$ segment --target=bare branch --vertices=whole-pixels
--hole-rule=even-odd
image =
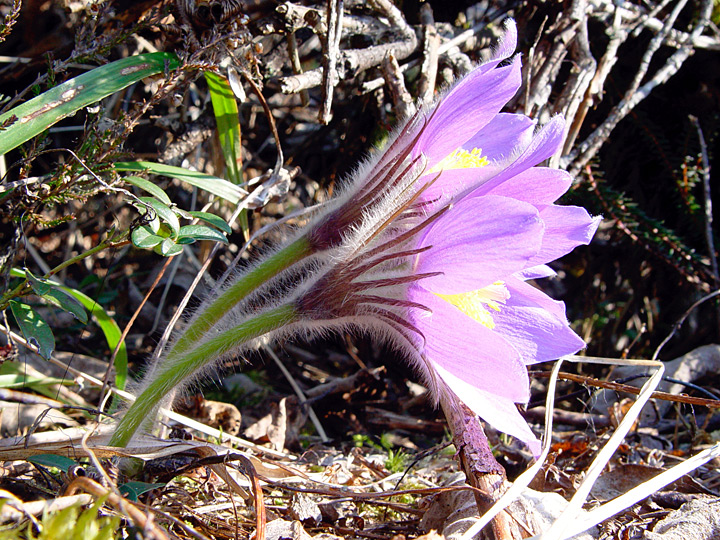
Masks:
[[[419,98],[422,103],[427,104],[433,101],[438,67],[438,57],[439,37],[435,27],[433,13],[430,4],[425,3],[421,5],[420,13],[421,21],[423,25],[423,39],[422,43],[423,57],[418,85]]]
[[[402,71],[395,57],[390,53],[383,62],[382,68],[390,93],[391,98],[398,117],[405,118],[412,116],[416,111],[414,100],[406,88]]]
[[[342,35],[343,5],[343,0],[327,0],[327,36],[324,44],[323,59],[323,75],[322,79],[323,93],[323,97],[319,115],[319,121],[324,124],[328,123],[332,117],[331,108],[334,88],[338,82],[339,78],[336,69],[337,61],[340,52],[339,47]]]
[[[668,17],[663,31],[657,34],[650,43],[635,77],[623,98],[613,109],[608,117],[579,147],[559,162],[572,174],[577,175],[603,145],[616,125],[639,103],[648,96],[653,89],[666,81],[676,73],[693,51],[693,40],[702,33],[709,21],[713,5],[713,0],[704,0],[701,5],[700,17],[688,39],[666,62],[646,84],[639,86],[647,72],[651,60],[657,50],[662,44],[687,0],[680,0]]]

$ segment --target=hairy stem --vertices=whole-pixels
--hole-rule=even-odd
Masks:
[[[294,304],[287,304],[261,314],[199,345],[180,357],[166,360],[161,369],[157,371],[136,400],[127,411],[119,423],[110,441],[110,446],[125,447],[141,427],[154,418],[154,414],[163,398],[174,389],[219,358],[233,349],[256,338],[290,323],[297,319],[297,314]]]
[[[202,338],[225,314],[250,293],[284,270],[306,257],[312,254],[312,248],[306,237],[302,237],[273,255],[266,259],[226,290],[216,299],[199,313],[196,319],[190,322],[180,337],[172,346],[168,352],[167,359],[171,361],[191,348],[197,340]]]

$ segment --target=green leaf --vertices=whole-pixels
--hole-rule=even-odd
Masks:
[[[232,230],[230,226],[225,220],[220,217],[210,213],[197,211],[190,211],[189,214],[193,217],[199,219],[208,223],[228,234],[232,234]]]
[[[191,237],[184,237],[180,236],[174,241],[179,245],[189,245],[195,243],[196,239]]]
[[[70,468],[76,465],[75,461],[64,456],[49,454],[38,454],[27,458],[28,462],[47,467],[54,467],[66,473],[68,472]]]
[[[35,293],[49,303],[58,307],[71,314],[77,319],[86,324],[88,320],[87,314],[82,305],[76,300],[63,291],[56,288],[56,284],[50,281],[36,277],[25,267],[24,272],[32,287]]]
[[[178,217],[189,220],[193,219],[193,216],[187,211],[176,206],[173,209]]]
[[[144,161],[138,161],[136,162],[116,162],[113,167],[119,172],[146,172],[175,178],[209,192],[234,204],[236,204],[247,195],[247,192],[238,186],[226,180],[210,175],[178,167],[162,164]]]
[[[51,329],[47,324],[31,306],[15,300],[11,300],[10,305],[13,315],[23,335],[28,342],[37,346],[39,354],[45,359],[49,359],[55,347],[55,340]]]
[[[209,227],[205,225],[197,224],[193,225],[189,225],[181,227],[179,233],[179,239],[190,238],[197,240],[209,240],[221,242],[227,244],[228,242],[227,238],[220,232],[217,229]]]
[[[237,101],[235,95],[227,78],[208,71],[205,76],[209,89],[220,142],[227,170],[226,175],[233,184],[242,184],[242,160],[241,131]],[[245,238],[249,239],[249,227],[247,211],[243,210],[238,217]]]
[[[167,205],[171,205],[171,200],[167,194],[158,186],[152,182],[144,178],[136,176],[129,176],[122,179],[125,181],[149,193]]]
[[[85,324],[88,322],[88,316],[86,311],[81,303],[73,297],[64,291],[54,288],[45,294],[39,295],[46,301],[56,306],[73,315],[76,319]]]
[[[180,226],[179,220],[174,211],[162,202],[154,198],[148,197],[140,197],[139,200],[148,205],[153,209],[162,221],[168,225],[171,230],[173,238],[177,237]]]
[[[111,352],[117,347],[118,342],[121,342],[114,364],[116,371],[116,387],[121,390],[125,388],[127,377],[127,352],[125,343],[120,341],[122,333],[118,325],[107,313],[98,302],[78,290],[63,286],[51,280],[46,280],[55,287],[69,294],[77,300],[89,311],[91,315],[103,332]],[[14,277],[26,278],[27,274],[22,270],[12,268],[10,274]],[[93,279],[97,283],[97,276],[88,276]]]
[[[130,501],[137,501],[139,496],[151,490],[160,488],[165,486],[167,484],[161,483],[148,483],[137,481],[129,481],[118,486],[120,493]]]
[[[132,243],[139,248],[148,249],[155,247],[165,240],[163,237],[153,234],[152,229],[148,226],[141,226],[132,231],[131,237]]]
[[[155,248],[155,251],[164,256],[169,257],[177,255],[183,251],[182,245],[177,245],[173,238],[166,238],[160,245]]]
[[[135,83],[146,77],[179,67],[180,63],[176,55],[171,53],[157,52],[129,57],[104,65],[71,79],[8,111],[0,116],[0,125],[14,117],[16,120],[3,130],[0,139],[0,155],[4,154],[43,132],[49,127],[79,110]]]
[[[26,267],[25,270],[25,275],[30,283],[32,288],[38,295],[42,295],[47,293],[51,289],[51,285],[47,282],[38,278],[31,273]]]
[[[10,389],[15,388],[31,388],[42,394],[54,398],[57,394],[56,390],[48,395],[47,388],[58,384],[68,385],[72,384],[72,380],[52,377],[30,377],[21,371],[23,365],[9,362],[7,362],[0,367],[0,388]]]

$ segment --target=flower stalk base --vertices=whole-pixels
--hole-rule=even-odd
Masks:
[[[122,447],[126,446],[138,430],[147,423],[152,421],[163,398],[183,383],[186,379],[232,350],[257,338],[293,322],[297,316],[294,305],[288,304],[261,314],[242,323],[197,346],[197,347],[165,364],[126,412],[117,427],[110,441],[111,446]]]

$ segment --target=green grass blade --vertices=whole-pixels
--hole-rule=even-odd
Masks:
[[[176,55],[170,53],[156,52],[129,57],[101,66],[67,81],[14,108],[0,116],[0,125],[9,124],[3,130],[0,139],[0,155],[4,154],[36,136],[60,120],[73,114],[79,110],[108,96],[148,76],[179,67],[180,63]]]
[[[248,193],[238,186],[224,179],[211,175],[173,166],[158,163],[143,161],[137,161],[135,162],[116,162],[113,167],[119,172],[149,173],[166,176],[178,179],[209,192],[234,204],[238,204]]]
[[[226,175],[233,184],[243,184],[242,169],[241,128],[239,121],[239,112],[236,98],[227,79],[212,72],[205,72],[205,76],[209,89],[220,142],[226,166]],[[249,225],[246,209],[238,217],[245,239],[249,238]]]
[[[208,84],[219,136],[227,171],[227,177],[233,184],[242,184],[242,177],[241,131],[239,122],[237,101],[227,79],[211,72],[205,72],[205,77]]]
[[[125,343],[120,341],[122,333],[119,327],[112,317],[111,317],[98,302],[80,291],[67,287],[61,286],[60,288],[75,298],[89,311],[104,334],[111,353],[112,353],[120,342],[120,346],[114,362],[115,372],[115,387],[121,390],[124,389],[127,381],[128,360],[127,355],[127,351]]]

